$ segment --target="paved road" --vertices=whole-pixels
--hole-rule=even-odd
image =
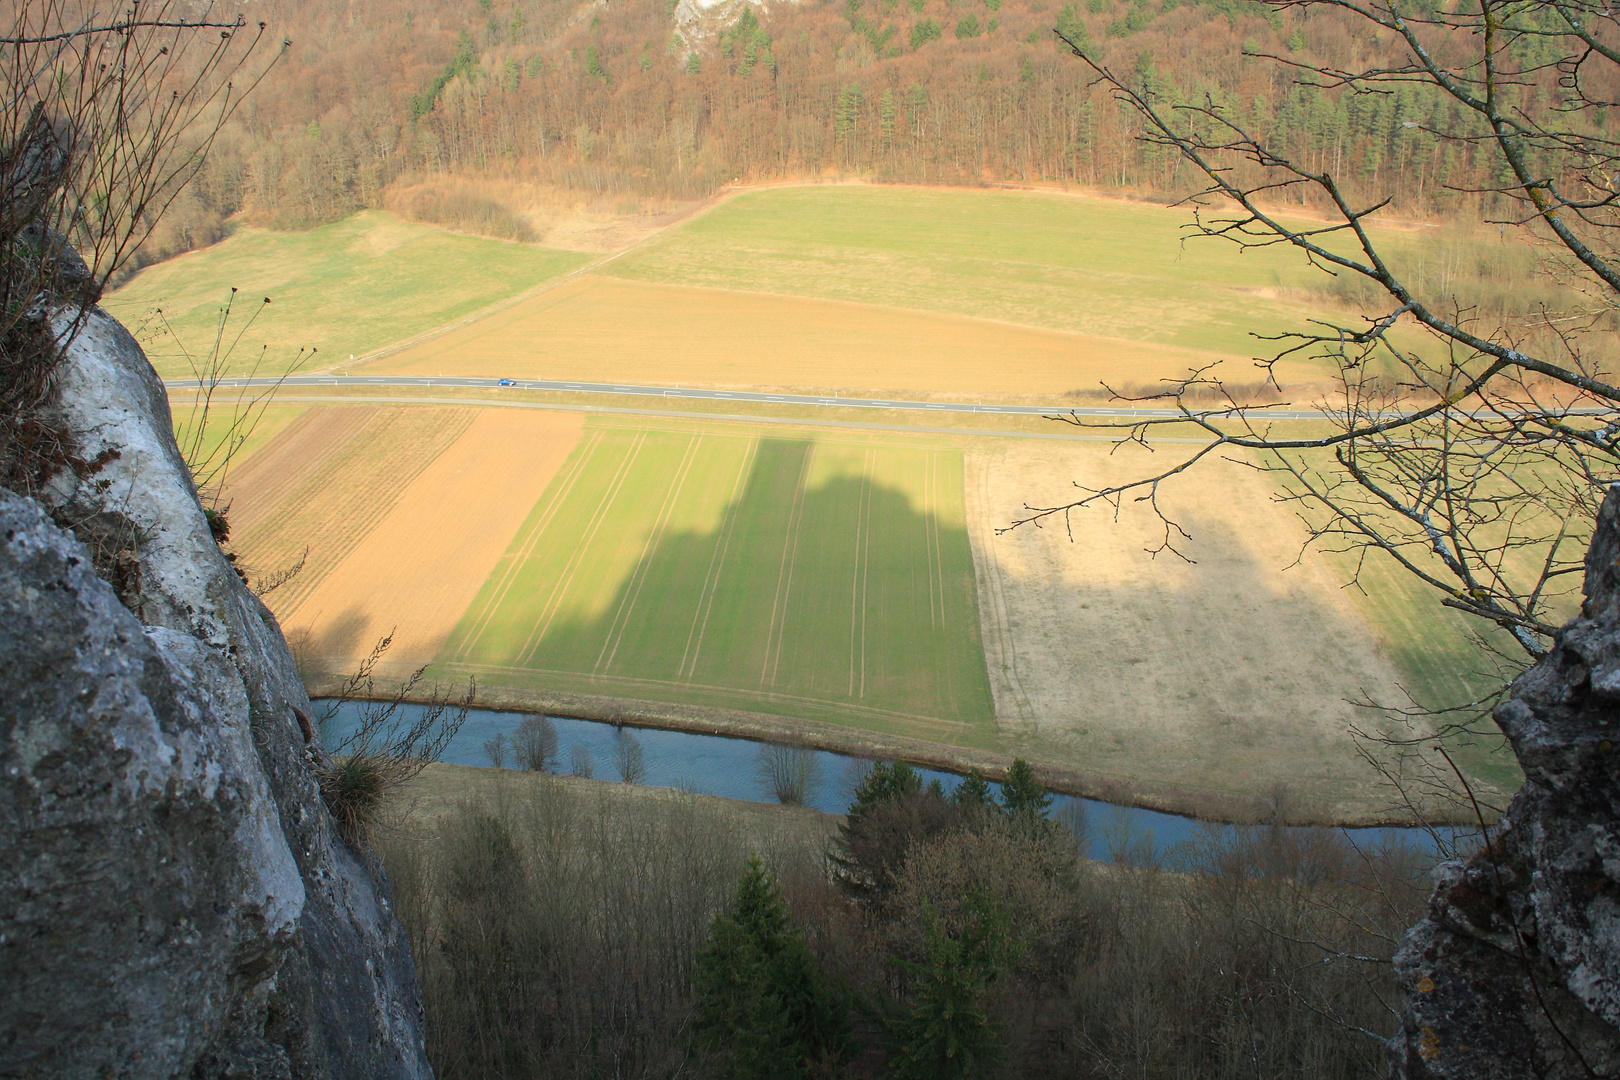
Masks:
[[[990,405],[967,402],[930,402],[865,398],[757,393],[691,388],[524,379],[508,380],[506,384],[496,378],[307,375],[290,377],[280,381],[283,386],[357,387],[457,387],[557,391],[569,393],[624,395],[655,398],[825,406],[837,408],[888,409],[963,413],[1029,415],[1075,414],[1081,416],[1145,418],[1178,416],[1175,409],[1161,408],[1037,406],[1025,405]],[[1325,414],[1316,409],[1249,409],[1249,417],[1275,420],[1321,419]],[[231,378],[218,381],[219,387],[273,386],[279,381],[273,378]],[[166,385],[177,390],[202,386],[199,380],[167,380]]]

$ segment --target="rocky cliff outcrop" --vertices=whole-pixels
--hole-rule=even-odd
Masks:
[[[1620,491],[1620,485],[1608,491],[1586,561],[1583,610],[1559,633],[1550,654],[1515,680],[1510,697],[1494,713],[1526,776],[1490,845],[1466,862],[1442,865],[1427,918],[1410,931],[1394,961],[1403,997],[1401,1031],[1392,1042],[1393,1076],[1405,1080],[1611,1077],[1620,1074]]]
[[[56,370],[60,419],[93,469],[65,470],[34,500],[0,490],[0,1065],[0,1076],[429,1077],[414,968],[380,866],[346,844],[321,800],[306,727],[310,704],[274,617],[231,568],[214,540],[174,438],[164,388],[136,343],[114,319],[95,309]]]

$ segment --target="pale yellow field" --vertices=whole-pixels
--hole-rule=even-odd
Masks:
[[[379,671],[395,677],[428,664],[439,650],[582,432],[583,415],[483,408],[457,440],[442,451],[413,481],[386,515],[357,542],[339,564],[294,605],[276,609],[305,669],[342,675],[382,637],[396,634]]]
[[[797,388],[830,393],[835,389],[897,395],[1058,397],[1070,391],[1177,374],[1220,357],[1191,349],[1022,327],[987,320],[899,310],[846,302],[622,280],[586,275],[464,328],[351,371],[355,373],[505,377],[736,388]],[[1232,379],[1250,379],[1247,357],[1227,357]],[[1314,378],[1314,368],[1291,374]]]
[[[1116,522],[1106,506],[1074,514],[1072,543],[1061,519],[996,535],[1028,503],[1054,506],[1078,496],[1070,481],[1093,487],[1148,472],[1141,454],[1099,445],[1008,442],[983,442],[968,452],[965,478],[987,662],[1001,735],[1036,760],[1065,760],[1099,772],[1218,791],[1270,792],[1282,787],[1293,801],[1330,814],[1349,814],[1394,794],[1378,791],[1348,729],[1378,730],[1384,717],[1348,702],[1361,697],[1401,705],[1400,675],[1330,566],[1311,552],[1291,567],[1306,536],[1298,520],[1271,500],[1267,476],[1230,461],[1211,461],[1161,496],[1161,506],[1194,537],[1179,544],[1195,563],[1144,550],[1157,545],[1163,532],[1148,508],[1127,503]]]

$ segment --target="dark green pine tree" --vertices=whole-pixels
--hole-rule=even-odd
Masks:
[[[990,790],[990,786],[977,769],[974,769],[959,783],[952,795],[952,801],[958,809],[973,810],[993,807],[995,803]]]
[[[976,896],[964,908],[964,924],[959,936],[952,938],[932,909],[925,910],[927,958],[922,964],[900,962],[918,978],[908,1014],[892,1027],[902,1047],[890,1064],[898,1080],[965,1080],[986,1075],[1000,1056],[999,1035],[984,1003],[990,984],[1015,963],[1021,949],[1010,933],[1010,919],[1003,906]]]
[[[694,1030],[703,1049],[722,1054],[722,1074],[730,1080],[802,1077],[810,1061],[841,1060],[850,1052],[849,999],[821,974],[798,932],[792,926],[773,876],[758,857],[751,855],[730,909],[716,916],[708,945],[698,955],[694,980],[698,995]]]
[[[1015,759],[1008,772],[1007,779],[1001,783],[1001,803],[1009,814],[1025,812],[1038,817],[1045,817],[1051,805],[1051,796],[1036,779],[1032,767],[1023,759]]]

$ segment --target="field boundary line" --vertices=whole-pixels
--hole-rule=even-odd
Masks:
[[[995,686],[1004,686],[1016,715],[1013,719],[1030,722],[1036,717],[1018,673],[1017,647],[1009,623],[1002,570],[993,532],[988,525],[990,501],[985,488],[988,482],[988,464],[981,459],[975,460],[970,479],[969,456],[964,454],[964,500],[971,498],[978,511],[963,506],[969,520],[967,529],[977,588],[983,588],[977,606],[980,610],[981,646],[991,687],[991,711],[997,722],[1001,720]],[[997,669],[991,673],[989,651],[992,641],[997,653]]]
[[[598,675],[571,670],[458,662],[447,662],[436,666],[473,673],[507,673],[515,675],[546,676],[580,679],[595,682],[613,682],[676,689],[684,688],[743,697],[750,697],[857,712],[880,717],[958,728],[973,729],[981,727],[971,721],[955,720],[944,717],[907,713],[854,703],[844,697],[817,698],[772,691],[675,681],[667,679],[613,675]]]
[[[515,550],[504,556],[505,564],[501,571],[501,578],[484,609],[476,635],[471,636],[463,653],[484,636],[484,632],[523,571],[523,567],[533,556],[541,538],[573,491],[573,487],[588,469],[603,438],[600,432],[591,432],[591,437],[570,470],[562,476],[562,486],[557,489],[556,499],[552,499],[539,513],[534,528],[514,540]]]
[[[586,275],[660,238],[670,231],[691,222],[727,202],[746,189],[725,188],[678,218],[616,251],[599,254],[582,265],[557,276],[546,278],[521,292],[446,323],[401,340],[384,345],[348,362],[347,368],[356,368],[426,343],[500,313]],[[330,372],[344,364],[338,361],[311,374]]]
[[[608,515],[645,441],[645,433],[638,433],[617,470],[584,532],[580,537],[557,579],[536,623],[518,654],[517,658],[521,663],[533,656],[561,606],[561,601],[602,523]]]
[[[770,671],[770,685],[775,686],[775,669],[772,649],[774,640],[776,661],[779,665],[781,640],[785,633],[787,599],[784,588],[784,577],[787,582],[787,589],[791,588],[792,559],[796,554],[798,527],[802,519],[802,509],[808,477],[816,447],[812,442],[804,453],[792,501],[776,587],[768,630],[764,661],[759,682],[762,687],[767,684],[767,671]],[[777,616],[780,609],[782,618],[780,630]]]
[[[507,560],[490,598],[476,617],[466,640],[458,647],[454,656],[466,658],[479,641],[502,604],[542,536],[594,456],[603,438],[601,432],[591,432],[588,441],[579,449],[579,455],[563,475],[555,497],[544,508],[529,533],[515,538],[514,549],[502,558]]]
[[[710,612],[713,605],[730,540],[740,509],[741,493],[747,475],[757,454],[760,437],[752,436],[745,448],[740,460],[730,499],[727,504],[709,568],[694,616],[681,664],[677,671],[677,678],[689,678],[695,672]],[[688,670],[687,654],[690,654],[690,670]]]
[[[627,588],[610,628],[608,639],[604,643],[593,672],[605,673],[610,669],[642,588],[650,571],[651,565],[690,471],[704,436],[688,436],[688,445],[678,466],[658,516],[645,544],[632,577],[631,586]]]

